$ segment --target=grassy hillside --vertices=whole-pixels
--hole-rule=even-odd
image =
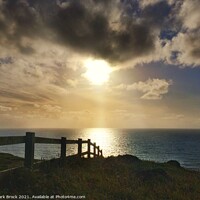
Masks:
[[[17,157],[7,153],[0,153],[0,171],[5,170],[11,168],[17,167],[19,166],[23,166],[24,159],[22,158]]]
[[[55,160],[42,165],[37,169],[30,171],[27,169],[21,169],[17,171],[1,177],[0,184],[0,194],[27,194],[32,195],[43,194],[50,195],[54,194],[65,195],[85,195],[86,199],[113,200],[167,200],[196,200],[200,199],[200,173],[198,172],[187,170],[179,166],[177,162],[164,163],[164,164],[146,161],[142,161],[133,156],[127,155],[123,156],[105,158],[83,159],[69,158],[65,163],[61,163]]]

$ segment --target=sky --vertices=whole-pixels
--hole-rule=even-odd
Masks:
[[[91,127],[126,128],[200,128],[200,11],[200,5],[199,0],[56,0],[0,0],[0,128],[87,128]]]

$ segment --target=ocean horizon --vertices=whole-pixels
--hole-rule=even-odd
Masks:
[[[128,154],[136,156],[143,160],[148,160],[158,162],[166,162],[170,160],[177,160],[183,167],[191,169],[200,169],[200,129],[124,129],[102,128],[73,129],[57,128],[42,128],[34,129],[26,128],[20,129],[0,129],[0,136],[24,136],[26,132],[35,132],[36,136],[55,138],[65,137],[68,139],[76,139],[80,138],[84,139],[90,139],[102,148],[104,157]],[[35,159],[48,159],[60,157],[60,145],[50,144],[35,144]],[[24,144],[18,144],[16,145],[0,146],[0,152],[9,153],[17,156],[24,157]],[[66,155],[72,155],[77,153],[77,149],[76,145],[67,145]],[[87,147],[83,144],[83,151],[85,151]]]

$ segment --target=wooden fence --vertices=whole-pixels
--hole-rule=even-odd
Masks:
[[[60,144],[61,146],[61,151],[60,158],[64,160],[66,157],[66,145],[69,144],[77,144],[78,146],[78,152],[76,155],[81,158],[82,157],[86,155],[87,155],[88,158],[94,157],[98,157],[103,156],[102,150],[99,149],[101,148],[95,144],[97,143],[92,143],[90,139],[86,140],[79,139],[77,140],[67,140],[66,137],[61,137],[61,139],[48,138],[42,137],[35,137],[35,133],[31,132],[27,132],[25,136],[14,136],[0,137],[0,146],[4,145],[8,145],[25,143],[25,155],[24,166],[30,168],[32,168],[34,160],[34,149],[35,143],[46,144]],[[87,150],[88,151],[82,152],[82,146],[83,144],[87,144]]]

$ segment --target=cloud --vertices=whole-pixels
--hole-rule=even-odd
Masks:
[[[59,113],[61,112],[62,108],[60,106],[56,105],[52,105],[48,104],[50,105],[43,105],[42,108],[43,109],[48,112]]]
[[[31,56],[39,53],[43,47],[35,41],[51,42],[70,53],[69,60],[75,54],[78,62],[84,57],[90,56],[109,60],[111,64],[123,67],[132,67],[139,63],[148,63],[154,61],[164,61],[169,64],[191,66],[199,66],[198,56],[199,46],[196,45],[192,51],[194,43],[190,42],[183,43],[183,48],[188,47],[192,52],[185,53],[180,47],[177,55],[184,55],[185,59],[174,56],[174,47],[176,43],[176,38],[180,37],[179,33],[194,37],[195,44],[199,43],[199,31],[200,21],[198,0],[189,1],[177,0],[143,0],[139,1],[135,0],[127,1],[114,0],[106,1],[87,0],[83,1],[79,0],[70,0],[66,1],[56,0],[47,1],[31,0],[9,0],[0,2],[0,42],[1,46],[0,50],[2,53],[0,63],[5,62],[1,60],[10,56],[11,51],[14,55],[17,53],[26,56]],[[187,58],[194,60],[193,62],[187,62]],[[77,54],[82,55],[78,58]],[[74,69],[77,66],[73,65]]]
[[[125,9],[127,5],[123,5],[120,1],[94,1],[90,0],[84,1],[71,1],[67,8],[59,10],[54,17],[50,19],[51,27],[56,33],[59,41],[82,53],[86,53],[107,59],[113,62],[121,61],[150,53],[154,48],[154,32],[144,19],[140,22],[125,13]]]
[[[69,6],[70,6],[70,2],[63,2],[59,0],[57,0],[57,4],[60,8],[65,9]]]
[[[3,65],[8,64],[12,64],[13,62],[13,61],[12,57],[1,57],[0,60],[0,66]]]
[[[164,0],[140,0],[140,2],[139,2],[141,7],[144,8],[148,6],[151,6],[159,2],[162,2]]]
[[[195,67],[200,66],[200,30],[195,30],[197,31],[182,32],[178,33],[178,35],[172,39],[173,40],[167,42],[166,46],[163,48],[166,50],[166,54],[165,54],[167,62],[173,64],[178,65],[183,67],[190,66]]]
[[[183,24],[183,27],[189,29],[199,29],[200,25],[200,11],[199,13],[200,7],[199,0],[184,0],[181,6],[179,14],[179,17]]]
[[[9,102],[13,101],[22,102],[33,102],[37,103],[37,102],[49,104],[61,97],[64,98],[68,95],[68,88],[72,86],[72,81],[74,86],[78,81],[78,77],[82,72],[80,68],[77,63],[75,55],[68,58],[69,51],[59,46],[54,43],[48,42],[40,39],[36,39],[31,41],[29,40],[27,41],[33,43],[34,48],[37,48],[37,52],[30,56],[24,55],[26,56],[21,55],[21,52],[18,52],[13,49],[8,49],[3,46],[0,46],[0,77],[1,81],[0,90],[1,97],[4,101],[8,100]],[[67,80],[72,80],[70,85]]]
[[[183,67],[200,67],[200,58],[199,60],[200,54],[200,11],[199,13],[200,5],[198,0],[189,1],[191,0],[179,0],[174,2],[174,6],[171,13],[171,19],[173,22],[174,30],[172,38],[167,40],[163,40],[163,45],[161,49],[162,54],[160,58],[162,58],[167,63]]]
[[[1,38],[0,40],[0,44],[13,46],[23,53],[30,53],[35,51],[29,46],[24,46],[24,45],[21,40],[25,36],[34,38],[42,29],[40,27],[38,21],[37,14],[36,10],[32,7],[30,7],[27,1],[18,0],[14,0],[14,1],[9,0],[7,1],[3,1],[0,5],[1,16],[0,17],[0,34]]]
[[[168,17],[172,9],[172,7],[166,2],[168,1],[156,1],[158,2],[154,2],[154,4],[150,4],[144,8],[142,12],[143,12],[143,16],[148,22],[149,26],[153,26],[154,28],[158,28],[158,31],[161,31],[163,29],[166,24],[167,26]]]
[[[134,91],[138,91],[142,93],[144,94],[139,98],[144,99],[153,100],[162,99],[164,94],[167,94],[169,90],[169,86],[173,83],[172,82],[171,80],[168,81],[164,79],[148,79],[147,81],[143,82],[142,81],[134,83],[129,85],[121,84],[115,87],[115,89],[119,90]]]
[[[9,107],[0,105],[0,111],[3,112],[12,111],[12,107]]]
[[[84,87],[88,87],[87,83],[82,80],[80,75],[84,73],[81,62],[88,57],[104,59],[110,62],[111,66],[116,66],[120,68],[129,67],[133,67],[139,63],[149,63],[153,61],[162,61],[173,65],[195,67],[200,65],[200,56],[199,7],[198,1],[180,0],[151,0],[147,1],[127,0],[100,0],[51,0],[47,1],[35,0],[8,0],[4,1],[0,0],[0,78],[1,82],[0,89],[0,105],[12,108],[11,103],[24,112],[23,106],[27,107],[31,105],[39,105],[39,108],[33,107],[37,110],[41,109],[45,112],[50,112],[50,110],[57,112],[59,109],[55,107],[50,107],[56,105],[62,107],[59,103],[64,101],[63,106],[73,91],[85,93]],[[128,90],[137,91],[142,94],[141,99],[161,99],[168,91],[171,84],[170,80],[160,79],[150,79],[146,81],[135,83],[131,85],[118,85],[118,90]],[[76,86],[81,83],[81,89]]]
[[[168,120],[180,120],[184,119],[185,116],[182,114],[168,113],[170,114],[167,114],[161,118]]]
[[[2,12],[0,20],[1,29],[0,34],[4,39],[0,39],[1,44],[16,48],[21,54],[34,54],[37,50],[31,42],[23,42],[24,38],[30,38],[34,39],[41,38],[45,40],[49,40],[79,52],[80,53],[99,57],[110,60],[112,62],[120,62],[135,58],[144,57],[153,52],[155,48],[155,44],[158,33],[155,29],[155,19],[159,19],[159,24],[163,24],[168,13],[160,12],[155,13],[154,11],[158,9],[153,6],[160,7],[161,3],[163,12],[167,4],[164,2],[146,7],[144,11],[142,9],[140,15],[137,14],[139,4],[135,1],[121,1],[117,0],[103,1],[88,0],[84,1],[77,0],[69,1],[58,1],[54,0],[50,1],[45,1],[31,0],[27,1],[17,0],[13,1],[9,0],[1,4],[0,8]]]
[[[78,80],[68,79],[67,80],[68,85],[72,87],[76,87],[78,83]]]
[[[171,5],[177,1],[178,0],[139,0],[139,3],[142,8],[143,8],[154,5],[155,4],[163,3],[164,2],[169,4],[170,5]]]

